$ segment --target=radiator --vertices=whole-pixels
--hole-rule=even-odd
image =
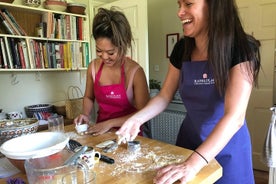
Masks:
[[[269,168],[269,182],[267,183],[271,184],[275,184],[276,182],[276,168],[271,168],[273,167]]]
[[[148,122],[148,126],[150,133],[150,137],[153,139],[159,140],[170,144],[175,144],[179,129],[186,114],[185,112],[169,110],[166,110],[160,114],[152,119]]]

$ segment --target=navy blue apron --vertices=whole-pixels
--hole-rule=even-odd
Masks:
[[[181,72],[179,88],[180,95],[187,110],[187,114],[181,125],[177,139],[176,145],[193,150],[195,150],[207,137],[216,125],[224,113],[224,97],[219,94],[216,88],[212,73],[208,66],[208,62],[204,61],[197,62],[183,62]],[[223,177],[215,183],[222,184],[254,184],[254,180],[252,164],[252,160],[251,141],[247,126],[245,122],[238,132],[234,135],[230,141],[220,153],[216,157],[217,160],[221,165],[223,169]]]

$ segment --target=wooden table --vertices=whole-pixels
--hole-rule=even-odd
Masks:
[[[105,153],[100,149],[96,148],[96,145],[106,140],[116,139],[117,137],[112,131],[105,134],[98,136],[85,135],[81,136],[75,133],[73,125],[65,126],[65,129],[68,135],[77,140],[84,145],[92,146],[103,154],[107,155],[115,160],[115,164],[108,164],[101,161],[95,165],[94,169],[97,175],[96,184],[124,184],[128,183],[151,184],[156,173],[156,168],[172,163],[180,162],[186,159],[193,151],[186,149],[162,142],[139,136],[135,139],[140,142],[141,149],[139,151],[131,152],[128,150],[126,145],[120,145],[117,150],[111,153]],[[211,160],[207,166],[205,166],[189,184],[208,184],[213,183],[219,179],[222,175],[222,168],[216,160]],[[27,181],[26,174],[20,173],[13,176],[14,178],[19,177]],[[4,183],[5,178],[0,180],[0,183]]]

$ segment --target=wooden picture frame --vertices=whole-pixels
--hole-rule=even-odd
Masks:
[[[169,58],[176,42],[178,41],[179,37],[179,33],[173,33],[171,34],[167,34],[166,37],[166,57]]]

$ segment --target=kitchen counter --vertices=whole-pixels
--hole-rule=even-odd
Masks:
[[[101,161],[95,165],[94,169],[97,176],[97,184],[106,184],[110,183],[123,184],[128,183],[151,184],[156,173],[156,168],[158,168],[171,163],[183,162],[193,151],[155,140],[139,136],[135,139],[140,142],[141,149],[134,152],[128,151],[126,144],[119,145],[118,149],[111,153],[104,153],[95,146],[103,141],[116,139],[117,137],[114,132],[109,132],[105,134],[98,136],[84,135],[82,136],[75,133],[73,125],[65,126],[66,134],[72,138],[77,140],[84,145],[92,146],[103,154],[115,159],[115,164],[108,164]],[[213,183],[219,179],[222,175],[222,168],[216,160],[211,160],[207,166],[205,166],[189,184],[208,184]],[[26,174],[20,173],[13,176],[14,177],[19,177],[27,181]],[[4,179],[0,179],[0,184],[6,180]]]

